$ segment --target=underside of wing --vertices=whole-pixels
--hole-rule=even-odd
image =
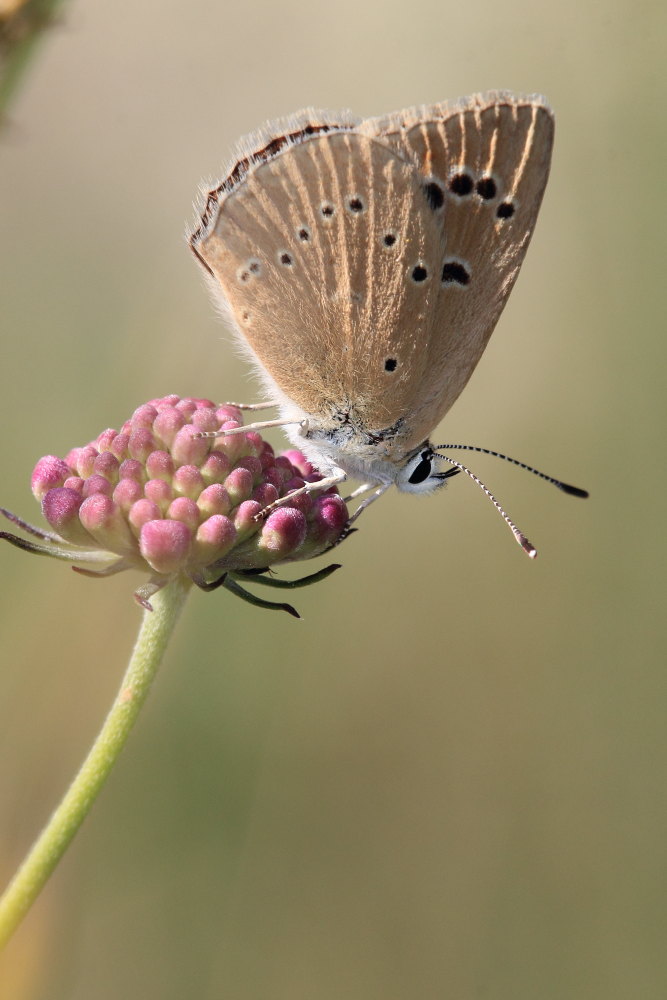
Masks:
[[[545,100],[538,96],[520,97],[501,91],[437,105],[419,107],[362,123],[362,132],[380,137],[412,162],[428,188],[432,212],[444,236],[444,254],[440,277],[431,370],[421,392],[430,415],[419,424],[424,429],[440,420],[461,392],[479,360],[516,279],[530,240],[548,177],[553,139],[553,116]]]
[[[221,288],[237,325],[256,356],[281,390],[309,414],[345,415],[353,425],[369,430],[380,430],[396,423],[414,403],[415,383],[424,380],[432,360],[433,326],[444,235],[424,211],[425,197],[421,179],[406,156],[377,139],[347,130],[305,140],[248,173],[244,183],[224,198],[215,221],[196,248]]]
[[[544,100],[493,93],[459,102],[417,108],[357,124],[349,115],[337,123],[318,112],[292,119],[292,133],[268,130],[240,157],[225,181],[210,193],[201,223],[190,242],[250,350],[283,394],[322,423],[347,424],[384,442],[384,451],[402,453],[421,444],[458,396],[476,366],[514,282],[531,236],[548,175],[554,122]]]

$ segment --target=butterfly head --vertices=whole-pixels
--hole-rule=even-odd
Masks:
[[[418,450],[407,458],[399,469],[396,479],[396,487],[403,492],[420,493],[430,493],[442,487],[446,479],[459,472],[459,468],[450,468],[444,471],[438,471],[442,458],[435,452],[429,442],[425,442]]]

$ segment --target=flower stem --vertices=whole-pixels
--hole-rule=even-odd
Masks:
[[[177,577],[152,597],[153,612],[146,610],[129,665],[113,705],[96,740],[73,782],[30,851],[0,900],[0,949],[5,944],[41,890],[88,813],[125,744],[139,711],[145,700],[190,587],[190,580]]]

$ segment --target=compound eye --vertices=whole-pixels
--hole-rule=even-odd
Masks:
[[[420,484],[429,478],[432,472],[433,463],[432,462],[432,457],[430,452],[422,452],[421,459],[409,477],[408,482],[413,485]]]

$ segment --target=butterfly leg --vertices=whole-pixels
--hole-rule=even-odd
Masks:
[[[387,491],[392,483],[386,483],[375,489],[371,495],[361,502],[354,513],[351,517],[348,523],[352,524],[367,507]],[[360,487],[351,494],[347,499],[352,499],[371,488],[375,484],[366,484]]]
[[[254,422],[234,428],[222,429],[215,431],[202,431],[193,436],[200,438],[215,438],[225,436],[242,434],[249,431],[262,430],[267,428],[290,425],[292,424],[299,425],[303,428],[307,428],[307,421],[301,420],[287,420],[279,418],[274,420]]]
[[[318,491],[325,491],[347,479],[347,474],[342,470],[336,469],[331,475],[315,482],[306,483],[303,487],[298,488],[281,497],[258,512],[254,517],[254,521],[262,521],[272,512],[279,507],[297,497]]]
[[[268,400],[260,403],[250,404],[234,402],[227,402],[223,405],[233,406],[241,410],[253,411],[274,408],[278,406],[278,402],[272,400]]]
[[[373,488],[377,484],[371,483],[365,483],[356,489],[350,494],[344,498],[345,503],[347,504],[352,500],[356,498],[362,494]]]

